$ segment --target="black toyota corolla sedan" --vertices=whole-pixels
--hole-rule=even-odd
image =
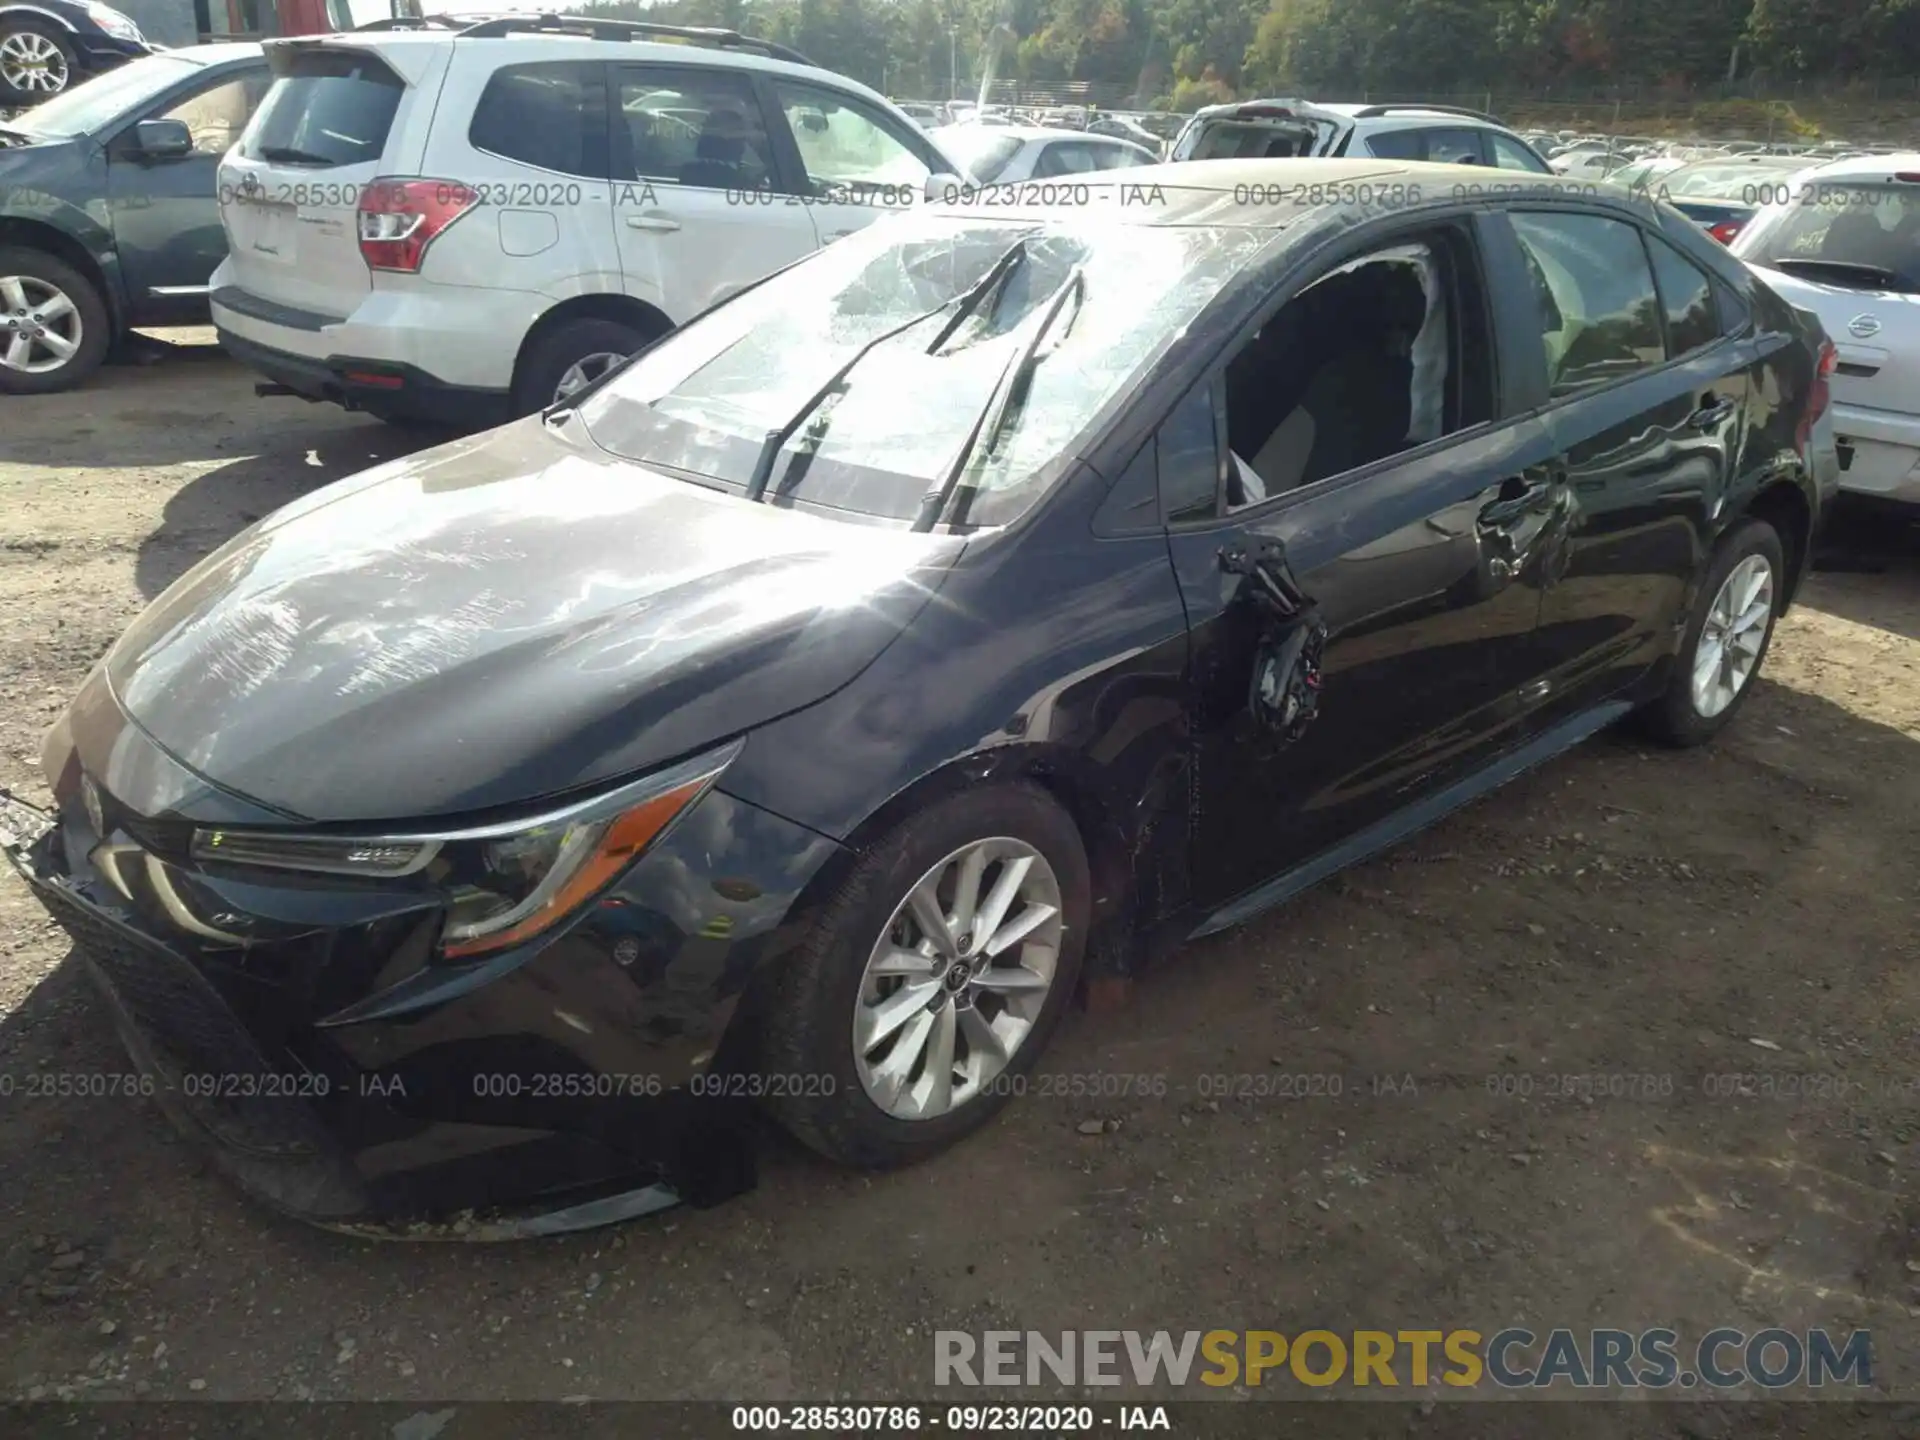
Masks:
[[[1824,337],[1677,213],[1555,182],[1489,192],[1484,172],[1368,161],[1212,162],[1137,172],[1052,211],[961,200],[865,231],[742,293],[546,414],[384,466],[309,495],[233,539],[159,598],[99,664],[45,748],[53,810],[7,801],[13,863],[75,940],[155,1097],[248,1187],[287,1211],[334,1226],[463,1223],[465,1233],[538,1234],[726,1196],[752,1183],[755,1119],[765,1112],[837,1162],[886,1168],[951,1145],[1017,1092],[1082,985],[1118,985],[1189,938],[1242,921],[1626,716],[1677,745],[1705,741],[1738,711],[1803,570],[1832,470]]]

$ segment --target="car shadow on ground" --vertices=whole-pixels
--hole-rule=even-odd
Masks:
[[[1765,681],[1719,744],[1676,755],[1609,734],[1243,928],[1196,943],[1141,978],[1136,1004],[1116,1015],[1073,1014],[1017,1103],[957,1150],[890,1176],[843,1175],[782,1142],[764,1146],[762,1188],[712,1211],[680,1211],[608,1232],[499,1247],[377,1244],[315,1232],[243,1200],[137,1096],[46,1094],[0,1107],[0,1153],[11,1171],[0,1229],[0,1292],[13,1339],[0,1359],[0,1392],[93,1377],[89,1396],[174,1395],[204,1377],[203,1398],[808,1398],[856,1386],[861,1394],[929,1393],[932,1328],[1298,1326],[1533,1325],[1658,1324],[1697,1338],[1716,1325],[1873,1326],[1877,1354],[1909,1353],[1914,1343],[1911,1036],[1920,998],[1910,932],[1912,821],[1920,784],[1914,739],[1812,694]],[[16,1077],[128,1072],[105,1015],[69,954],[0,1026],[0,1071]],[[1716,1079],[1740,1072],[1847,1079],[1848,1096],[1734,1094]],[[54,951],[58,932],[33,929],[18,940]]]
[[[1920,640],[1920,510],[1912,514],[1889,507],[1858,504],[1844,497],[1832,513],[1816,553],[1815,570],[1801,599],[1808,607],[1858,624],[1871,626],[1911,640]]]

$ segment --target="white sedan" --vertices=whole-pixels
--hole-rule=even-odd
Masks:
[[[1048,127],[1013,125],[987,125],[967,122],[933,129],[930,133],[943,152],[966,166],[971,178],[979,184],[1002,184],[1028,180],[1066,177],[1160,163],[1157,156],[1141,145],[1113,137]]]

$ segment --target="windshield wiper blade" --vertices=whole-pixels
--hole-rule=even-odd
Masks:
[[[1027,257],[1031,233],[1021,237],[994,263],[980,280],[959,298],[958,309],[926,349],[928,355],[936,354],[967,319],[976,312],[984,300],[998,288]]]
[[[745,490],[745,499],[757,502],[762,498],[779,456],[786,444],[806,421],[844,381],[849,374],[876,348],[912,328],[938,315],[946,308],[944,304],[881,333],[858,348],[852,356],[832,374],[780,428],[767,432]]]
[[[335,162],[329,157],[294,147],[265,145],[259,147],[257,153],[261,158],[270,162],[288,164],[330,166]]]
[[[818,388],[781,428],[767,432],[745,490],[745,499],[757,502],[763,497],[780,453],[794,434],[875,348],[938,315],[956,301],[952,299],[882,333],[863,345]],[[928,353],[935,351],[1023,257],[1029,237],[1023,237],[1002,256],[981,280],[959,297],[957,314],[936,338]]]
[[[1834,272],[1894,284],[1906,284],[1903,278],[1891,269],[1869,263],[1812,257],[1785,257],[1769,262],[1776,268],[1792,270],[1799,269]]]
[[[1005,425],[1014,397],[1030,377],[1039,360],[1041,349],[1069,298],[1077,300],[1084,295],[1085,265],[1077,265],[1049,300],[1034,333],[1009,362],[987,404],[975,420],[938,487],[926,494],[912,527],[913,532],[929,532],[945,512],[976,452],[990,452]]]

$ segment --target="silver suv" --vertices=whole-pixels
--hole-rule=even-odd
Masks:
[[[1232,158],[1371,156],[1384,159],[1475,165],[1542,174],[1553,173],[1545,160],[1515,133],[1488,114],[1446,106],[1406,104],[1322,104],[1293,99],[1265,99],[1203,108],[1190,119],[1175,141],[1170,157],[1173,161]]]

